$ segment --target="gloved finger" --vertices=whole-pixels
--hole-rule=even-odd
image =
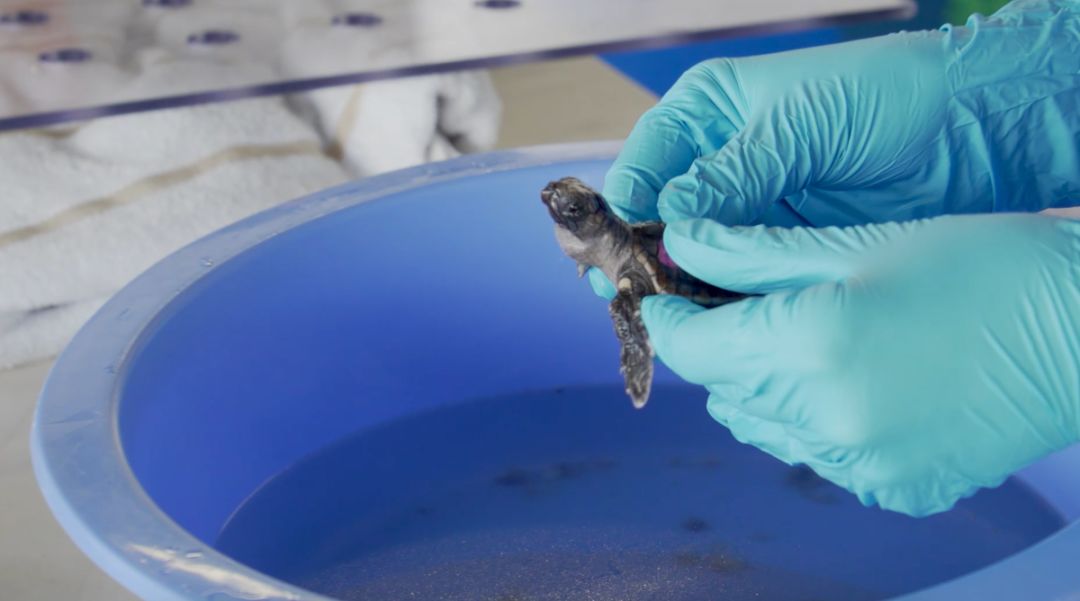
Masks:
[[[766,212],[761,215],[759,219],[753,221],[750,225],[762,225],[774,227],[814,227],[815,223],[809,218],[804,216],[794,209],[792,205],[787,202],[776,202]]]
[[[666,295],[647,296],[642,302],[642,318],[657,356],[670,368],[686,381],[702,385],[724,383],[743,384],[742,379],[756,373],[746,365],[730,365],[728,356],[742,341],[751,344],[739,351],[740,359],[753,361],[753,355],[761,352],[761,342],[740,340],[740,333],[748,331],[744,322],[747,313],[743,305],[760,303],[760,299],[754,298],[711,310],[707,310],[682,297]],[[749,397],[757,392],[754,386],[744,386]],[[737,377],[732,377],[734,369],[743,372]]]
[[[714,420],[728,428],[735,439],[742,443],[751,445],[790,465],[805,462],[808,456],[798,439],[786,425],[757,417],[744,412],[726,401],[723,395],[712,393],[709,398],[707,408]]]
[[[603,194],[617,214],[628,221],[654,221],[659,218],[657,208],[657,195],[669,180],[685,173],[700,155],[712,153],[736,133],[736,124],[741,122],[738,80],[729,61],[722,59],[702,63],[685,72],[655,107],[643,114],[629,135],[619,155],[605,178]]]
[[[754,297],[713,309],[707,310],[682,297],[666,295],[647,296],[642,303],[642,317],[655,351],[661,360],[684,380],[701,385],[736,384],[744,388],[749,399],[761,392],[762,385],[774,368],[772,364],[778,340],[772,333],[794,320],[792,304],[773,297]]]
[[[923,517],[949,510],[960,500],[976,493],[981,487],[968,482],[958,481],[943,481],[933,478],[918,481],[896,482],[883,482],[861,468],[859,462],[841,465],[811,458],[807,463],[819,476],[853,493],[863,506],[874,506],[915,517]]]
[[[711,358],[703,357],[714,345],[708,340],[711,333],[703,329],[709,322],[707,310],[683,297],[668,295],[653,295],[642,299],[641,314],[654,351],[665,364],[686,381],[702,385],[715,382],[709,370]],[[695,341],[705,344],[699,357],[690,347]]]
[[[669,223],[664,234],[664,248],[675,263],[693,276],[719,287],[746,293],[763,294],[785,289],[801,288],[827,281],[840,281],[853,275],[867,252],[916,227],[917,222],[876,224],[843,228],[771,228],[763,226],[728,227],[708,219],[698,218]]]
[[[785,424],[807,424],[805,404],[792,401],[801,377],[821,377],[824,356],[832,346],[837,336],[845,336],[843,318],[850,296],[847,283],[824,283],[812,287],[750,298],[707,310],[683,298],[665,295],[647,296],[642,303],[642,317],[657,356],[670,368],[686,381],[711,387],[718,385],[737,386],[746,391],[742,398],[732,402],[741,410],[758,417]]]
[[[604,274],[602,271],[596,268],[591,268],[587,270],[587,276],[590,284],[593,290],[596,295],[610,301],[616,294],[616,288]]]
[[[878,496],[862,487],[856,491],[852,484],[858,467],[854,453],[835,449],[822,450],[823,442],[814,442],[813,435],[791,425],[770,421],[741,410],[736,403],[730,403],[727,394],[713,394],[709,396],[708,409],[713,418],[730,429],[734,437],[741,442],[752,445],[789,464],[803,464],[810,468],[820,477],[856,495],[862,504],[870,506],[878,502]]]
[[[795,135],[782,133],[787,129],[780,125],[774,127],[758,127],[751,131],[743,130],[716,152],[697,159],[686,173],[670,180],[658,196],[657,204],[659,217],[667,223],[690,218],[708,218],[730,225],[746,225],[757,221],[776,201],[799,192],[809,184],[810,170],[798,167],[806,160],[800,159],[791,142],[780,143],[778,138]]]

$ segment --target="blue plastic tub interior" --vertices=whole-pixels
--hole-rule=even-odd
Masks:
[[[108,573],[145,599],[326,599],[242,566],[208,546],[232,511],[263,482],[302,457],[359,429],[445,404],[559,386],[617,383],[615,340],[589,288],[571,276],[574,266],[558,250],[536,192],[548,181],[571,173],[598,185],[618,145],[601,143],[548,147],[470,157],[412,169],[335,188],[255,216],[189,246],[158,264],[112,299],[77,336],[54,367],[41,398],[33,431],[33,455],[39,482],[54,513],[78,545]],[[1080,554],[1080,446],[1028,467],[1022,477],[1070,520],[1069,527],[996,565],[907,597],[922,600],[967,598],[1056,599],[1080,596],[1080,573],[1073,569]],[[659,381],[675,378],[661,367]]]

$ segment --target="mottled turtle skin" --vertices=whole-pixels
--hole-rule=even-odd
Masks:
[[[662,243],[664,224],[660,222],[628,223],[619,218],[601,195],[576,178],[568,177],[549,183],[541,193],[541,199],[555,223],[555,236],[562,250],[577,262],[579,277],[591,267],[600,269],[618,290],[610,305],[610,312],[621,347],[621,370],[626,383],[626,390],[636,408],[643,408],[648,399],[653,375],[653,350],[640,315],[641,298],[655,294],[670,294],[683,296],[702,306],[713,307],[741,299],[744,295],[715,287],[696,278],[677,267],[667,256]]]

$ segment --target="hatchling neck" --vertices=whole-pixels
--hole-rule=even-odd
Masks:
[[[611,247],[615,256],[624,256],[632,253],[633,236],[632,229],[629,224],[615,215],[614,213],[607,212],[602,215],[607,222],[605,226],[605,231],[609,232],[611,236]]]

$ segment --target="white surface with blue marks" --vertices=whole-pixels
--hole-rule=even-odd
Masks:
[[[177,0],[23,1],[0,1],[0,90],[0,128],[42,123],[117,111],[125,112],[268,93],[292,92],[334,84],[535,59],[546,56],[589,53],[604,48],[631,45],[653,45],[710,33],[813,26],[823,21],[906,15],[911,10],[910,0],[672,0],[661,3],[645,0],[460,0],[321,0],[305,2],[258,0]],[[68,116],[45,113],[80,110]]]

